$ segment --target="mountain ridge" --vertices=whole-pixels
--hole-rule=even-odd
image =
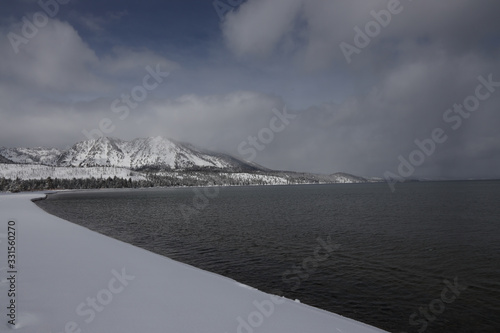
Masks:
[[[155,137],[139,138],[128,141],[112,137],[102,137],[95,139],[78,142],[68,149],[62,150],[54,148],[8,148],[0,147],[0,164],[37,165],[60,168],[121,168],[147,175],[155,175],[159,177],[169,172],[169,177],[175,177],[170,173],[174,173],[182,179],[181,173],[192,172],[208,172],[254,174],[263,177],[279,177],[281,183],[360,183],[372,181],[367,179],[346,173],[335,173],[327,175],[275,170],[269,169],[253,162],[248,162],[228,154],[206,150],[195,146],[189,143],[181,142],[160,136]],[[33,173],[27,172],[26,168],[20,168],[19,174],[24,178],[29,176],[34,177]],[[16,174],[15,168],[9,167],[9,175]],[[46,169],[43,174],[47,174]]]
[[[213,152],[200,149],[190,144],[182,143],[159,136],[158,137],[138,138],[128,141],[110,137],[101,137],[97,139],[81,141],[75,144],[71,148],[64,150],[53,148],[0,148],[0,157],[17,164],[34,164],[63,167],[95,167],[99,166],[112,167],[122,167],[134,170],[149,168],[175,170],[195,170],[204,169],[235,171],[263,171],[270,170],[254,163],[249,163],[227,154]]]

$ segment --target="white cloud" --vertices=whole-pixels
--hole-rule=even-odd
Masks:
[[[38,29],[37,33],[24,44],[19,44],[19,52],[15,53],[8,39],[3,37],[0,42],[0,52],[2,60],[0,64],[0,75],[11,84],[16,84],[28,88],[47,90],[54,92],[62,92],[88,90],[92,88],[101,89],[106,87],[99,83],[95,76],[88,70],[98,65],[98,59],[96,55],[68,23],[50,19],[47,25]],[[4,37],[10,32],[22,34],[12,26],[8,29],[4,29],[0,34]]]
[[[154,66],[159,63],[163,65],[162,70],[172,70],[178,68],[177,64],[149,50],[135,50],[130,48],[118,47],[99,58],[91,47],[83,40],[79,34],[69,23],[60,21],[56,19],[50,19],[47,25],[39,29],[37,34],[25,44],[20,44],[18,53],[16,55],[7,37],[0,40],[0,56],[2,60],[0,64],[0,83],[7,83],[10,87],[16,86],[35,91],[47,92],[52,95],[59,93],[92,93],[97,96],[113,90],[117,82],[124,77],[135,75],[136,80],[141,79],[144,74],[137,76],[142,73],[147,65]],[[14,25],[6,29],[0,30],[0,34],[4,37],[10,32],[19,32]]]
[[[346,65],[344,57],[339,45],[343,41],[352,45],[355,34],[354,27],[358,26],[363,30],[366,23],[374,19],[369,12],[387,9],[388,4],[397,0],[386,1],[380,0],[373,1],[355,0],[348,1],[320,0],[267,1],[263,0],[246,1],[238,10],[228,14],[222,28],[228,48],[240,57],[270,56],[283,51],[282,45],[287,40],[295,40],[294,47],[290,49],[289,55],[299,61],[300,66],[309,69],[323,69]],[[402,13],[392,16],[390,24],[377,36],[373,38],[370,44],[362,53],[368,55],[358,60],[361,64],[375,66],[389,66],[399,58],[412,57],[409,53],[394,53],[394,48],[404,51],[400,46],[412,41],[422,45],[442,46],[446,50],[466,52],[468,47],[475,47],[485,42],[483,38],[488,35],[492,38],[498,28],[496,14],[500,8],[500,3],[481,5],[465,0],[445,0],[437,2],[427,1],[400,2]],[[471,26],[477,27],[472,31]]]
[[[223,24],[224,34],[229,43],[229,45],[238,55],[245,55],[247,54],[261,56],[270,54],[286,36],[293,31],[294,24],[302,4],[302,0],[277,0],[273,1],[258,0],[246,3],[241,6],[238,11],[229,13],[226,18]]]
[[[240,91],[223,95],[198,96],[193,94],[184,95],[172,100],[156,101],[150,107],[152,111],[149,118],[141,127],[149,130],[148,135],[165,135],[197,144],[207,148],[212,147],[235,153],[238,144],[248,136],[259,130],[266,125],[272,115],[272,109],[282,107],[283,101],[279,98],[260,93],[245,91]]]

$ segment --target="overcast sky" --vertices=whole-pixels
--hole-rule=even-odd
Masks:
[[[85,131],[125,139],[160,135],[257,162],[269,168],[324,173],[343,171],[363,176],[383,177],[387,170],[397,175],[402,159],[410,163],[411,177],[448,178],[475,178],[500,177],[500,2],[488,0],[442,0],[438,1],[332,0],[169,0],[121,1],[42,0],[41,4],[33,0],[4,0],[0,5],[0,146],[15,147],[55,146],[62,149],[86,138]]]

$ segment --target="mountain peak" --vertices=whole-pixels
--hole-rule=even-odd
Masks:
[[[150,168],[172,170],[213,170],[238,171],[249,171],[264,170],[255,165],[244,162],[229,155],[204,151],[189,144],[181,143],[162,136],[139,138],[130,141],[126,141],[113,137],[102,137],[95,139],[78,142],[66,151],[52,150],[44,150],[16,148],[12,149],[0,149],[0,156],[15,163],[30,164],[41,164],[70,167],[91,167],[100,166],[139,169]]]

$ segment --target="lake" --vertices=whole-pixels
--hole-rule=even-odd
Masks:
[[[500,332],[500,181],[463,181],[459,182],[419,182],[399,184],[393,194],[385,183],[278,186],[131,189],[60,192],[36,203],[47,212],[109,236],[185,263],[229,277],[263,291],[282,295],[393,332]]]

